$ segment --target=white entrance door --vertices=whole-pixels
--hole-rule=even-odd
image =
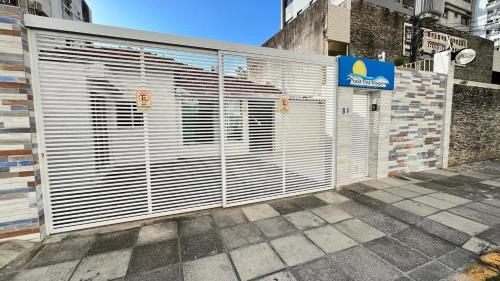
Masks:
[[[351,170],[352,178],[368,177],[368,150],[369,128],[369,113],[368,106],[369,97],[368,93],[356,93],[353,95],[352,118],[352,147]]]

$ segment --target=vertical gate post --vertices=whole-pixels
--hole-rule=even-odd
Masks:
[[[152,214],[152,200],[151,181],[150,160],[149,137],[148,113],[144,112],[143,116],[144,124],[144,135],[145,157],[146,177],[147,189],[148,211],[148,214]],[[141,90],[146,90],[146,85],[145,62],[144,49],[142,46],[140,49],[140,61],[141,83]]]
[[[225,143],[225,122],[224,117],[225,119],[224,112],[224,68],[223,53],[219,49],[218,54],[218,71],[219,105],[219,120],[220,144],[221,166],[221,172],[222,194],[222,203],[223,207],[227,207],[226,184],[226,166]]]

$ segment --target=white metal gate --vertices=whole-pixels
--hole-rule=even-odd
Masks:
[[[351,169],[352,178],[368,177],[368,158],[369,122],[369,111],[368,107],[369,95],[366,93],[353,93],[352,120],[352,146]]]
[[[49,233],[206,208],[235,205],[334,187],[334,133],[335,117],[334,62],[327,58],[325,63],[288,56],[284,58],[217,48],[210,49],[154,43],[51,31],[30,30],[30,46],[33,51],[34,86],[40,149],[45,155],[41,162],[46,200],[46,213]],[[152,110],[147,112],[138,111],[135,100],[138,89],[152,92]],[[289,104],[288,109],[278,107],[287,99]]]

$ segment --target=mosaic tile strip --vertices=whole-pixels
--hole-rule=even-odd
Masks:
[[[446,76],[433,73],[397,70],[395,79],[396,85],[392,99],[392,107],[389,146],[389,175],[426,170],[437,167],[440,165],[444,109],[444,102],[446,87]]]

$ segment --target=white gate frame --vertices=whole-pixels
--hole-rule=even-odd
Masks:
[[[243,45],[210,40],[168,35],[159,33],[70,21],[30,15],[25,15],[25,25],[28,30],[28,41],[30,48],[37,46],[36,38],[37,32],[61,34],[73,34],[140,43],[157,46],[164,46],[200,49],[218,53],[219,104],[220,146],[222,175],[222,201],[219,206],[228,207],[226,200],[226,158],[225,149],[224,82],[223,53],[235,53],[250,56],[256,56],[307,63],[313,63],[332,66],[335,70],[333,77],[334,85],[332,95],[333,106],[332,135],[333,142],[332,149],[332,186],[327,188],[294,193],[293,195],[297,195],[331,189],[336,186],[337,154],[337,95],[336,90],[337,58],[319,55],[297,53],[289,51]],[[131,221],[200,210],[218,206],[206,206],[188,209],[130,217],[75,226],[65,227],[54,229],[52,221],[52,213],[50,195],[50,187],[46,159],[46,150],[42,108],[38,58],[38,54],[35,49],[30,51],[31,75],[34,103],[35,119],[37,131],[38,152],[40,156],[39,163],[45,219],[45,229],[42,233],[50,234],[55,233]],[[292,196],[289,194],[249,201],[244,204]],[[148,191],[151,185],[148,180]],[[149,202],[149,210],[151,210],[151,202]]]

